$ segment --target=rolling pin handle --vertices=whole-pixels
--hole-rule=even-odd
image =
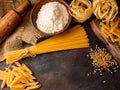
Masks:
[[[31,4],[32,3],[28,0],[23,0],[22,4],[16,9],[16,13],[17,11],[20,15],[24,13],[28,8]]]

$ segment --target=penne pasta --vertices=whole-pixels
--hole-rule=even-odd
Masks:
[[[119,24],[120,26],[120,19],[118,15],[113,21],[106,22],[104,21],[103,23],[103,20],[100,24],[101,26],[101,30],[103,34],[105,37],[110,39],[113,43],[118,42],[116,43],[120,44],[120,29]]]
[[[10,87],[11,90],[25,90],[30,89],[28,90],[33,89],[33,90],[36,89],[40,88],[41,84],[40,84],[34,80],[37,78],[32,75],[32,71],[24,64],[20,64],[19,62],[15,62],[15,65],[11,66],[13,68],[9,69],[11,68],[6,68],[6,70],[4,71],[1,70],[0,72],[1,72],[0,80],[2,80],[1,90],[2,89],[5,87],[6,84],[9,88]],[[4,74],[5,72],[5,76]]]

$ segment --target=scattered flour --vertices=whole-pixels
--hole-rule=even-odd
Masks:
[[[68,12],[65,6],[58,2],[51,2],[47,3],[41,7],[40,11],[38,12],[38,16],[36,21],[37,25],[38,28],[43,32],[49,34],[53,34],[53,33],[61,31],[65,26],[67,24],[69,16]]]

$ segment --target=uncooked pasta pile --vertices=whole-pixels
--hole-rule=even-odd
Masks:
[[[94,67],[93,75],[94,74],[97,72],[101,73],[99,74],[102,75],[102,71],[105,70],[106,70],[112,74],[113,72],[117,72],[116,71],[118,67],[118,66],[117,62],[113,59],[111,54],[107,52],[107,49],[98,47],[96,46],[95,50],[91,49],[89,54],[90,56],[91,61],[92,59],[92,64]],[[93,74],[91,72],[87,75],[90,76],[88,75]]]
[[[81,48],[85,48],[89,47],[89,41],[88,36],[83,26],[79,25],[77,25],[75,26],[69,30],[68,30],[65,32],[52,37],[36,44],[37,45],[30,46],[32,47],[27,47],[27,48],[14,51],[8,52],[5,54],[6,59],[6,63],[9,64],[15,61],[20,60],[23,58],[28,57],[35,55],[40,54],[51,52],[59,51],[64,50],[76,49]]]

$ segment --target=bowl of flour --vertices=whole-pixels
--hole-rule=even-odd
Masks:
[[[71,16],[69,12],[70,12],[69,5],[63,0],[39,0],[41,1],[34,5],[34,6],[31,13],[31,19],[33,26],[43,34],[43,35],[50,36],[58,34],[66,30],[67,29],[71,22],[72,17]]]

